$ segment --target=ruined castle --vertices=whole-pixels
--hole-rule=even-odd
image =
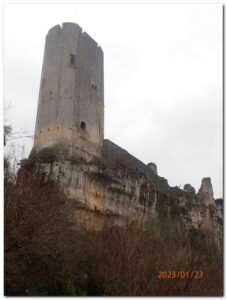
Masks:
[[[104,138],[104,59],[103,50],[87,33],[82,31],[81,27],[73,23],[64,23],[50,29],[47,35],[46,40],[42,70],[36,123],[34,145],[29,158],[35,162],[37,171],[56,181],[64,191],[70,201],[75,204],[75,218],[80,218],[88,222],[93,218],[110,217],[115,221],[124,218],[132,218],[140,216],[153,217],[159,214],[176,214],[182,216],[188,226],[211,229],[221,231],[223,217],[222,200],[215,201],[210,178],[204,178],[198,194],[190,184],[186,184],[183,189],[176,187],[170,187],[166,179],[158,175],[157,168],[154,163],[145,164],[114,143]]]

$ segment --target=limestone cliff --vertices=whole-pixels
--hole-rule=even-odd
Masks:
[[[166,179],[157,175],[157,167],[153,168],[153,163],[146,165],[112,142],[108,140],[104,140],[104,145],[101,158],[95,157],[91,160],[87,160],[83,157],[77,156],[69,159],[59,150],[55,148],[47,148],[35,153],[33,152],[30,157],[32,163],[35,171],[46,178],[51,178],[61,186],[70,201],[77,203],[77,207],[80,207],[80,216],[83,215],[82,222],[85,222],[87,217],[91,212],[102,216],[111,217],[114,222],[119,224],[126,218],[133,220],[139,218],[150,218],[161,214],[181,217],[187,226],[209,230],[215,233],[216,239],[220,239],[222,232],[222,225],[223,211],[220,198],[217,202],[213,197],[213,191],[210,177],[202,179],[201,187],[197,194],[191,184],[186,184],[183,189],[176,187],[170,187]]]

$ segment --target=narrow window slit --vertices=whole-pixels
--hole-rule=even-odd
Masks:
[[[71,54],[70,57],[70,65],[73,67],[75,67],[76,57],[76,55]]]

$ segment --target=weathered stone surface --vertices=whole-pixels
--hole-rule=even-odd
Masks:
[[[148,167],[153,171],[154,171],[155,174],[157,174],[157,168],[156,164],[155,164],[151,162],[147,164]]]
[[[215,204],[217,209],[217,214],[220,219],[223,219],[223,199],[220,198],[215,200]]]
[[[155,215],[165,214],[180,216],[190,228],[190,226],[221,232],[221,220],[217,213],[216,207],[206,203],[206,199],[207,193],[202,190],[197,194],[182,190],[177,187],[173,188],[168,186],[164,179],[155,174],[148,168],[150,172],[143,172],[143,168],[139,169],[132,165],[131,166],[123,165],[119,162],[102,159],[94,159],[88,162],[82,158],[78,158],[73,160],[68,160],[56,159],[47,161],[41,151],[41,155],[38,154],[34,159],[36,160],[36,172],[48,179],[52,179],[62,187],[69,200],[80,204],[83,209],[99,213],[104,216],[115,216],[118,221],[124,218],[136,219],[141,218],[149,218]],[[167,185],[163,189],[163,184]]]
[[[37,166],[37,172],[44,175],[47,178],[51,178],[61,186],[69,199],[77,201],[89,209],[108,215],[118,215],[123,217],[126,216],[133,218],[139,216],[137,212],[145,214],[150,213],[155,211],[155,203],[162,191],[158,190],[151,180],[146,175],[134,170],[120,166],[111,167],[107,165],[95,162],[86,162],[82,160],[67,161],[43,162],[40,160]]]
[[[184,190],[187,192],[194,194],[195,194],[196,190],[195,192],[194,186],[193,188],[190,184],[185,184],[184,186]]]
[[[214,205],[213,190],[211,182],[211,180],[208,176],[208,178],[203,178],[202,181],[201,188],[200,186],[199,193],[200,193],[204,195],[204,200],[207,205]]]
[[[147,177],[152,179],[152,180],[158,188],[164,192],[168,192],[170,187],[169,188],[168,182],[165,178],[158,176],[153,170],[138,159],[133,156],[125,150],[120,147],[111,141],[106,139],[105,138],[103,145],[103,152],[102,159],[104,159],[109,164],[115,164],[132,169],[136,171],[138,171],[146,175]]]
[[[62,145],[66,147],[70,156],[77,155],[83,156],[88,159],[92,156],[100,156],[103,141],[104,127],[104,96],[103,73],[103,52],[96,42],[76,24],[72,23],[63,23],[62,28],[59,24],[50,29],[46,37],[44,56],[41,79],[37,116],[34,143],[34,150],[38,151],[44,148]]]

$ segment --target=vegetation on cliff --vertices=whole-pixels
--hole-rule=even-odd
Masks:
[[[207,296],[223,294],[222,288],[223,284],[222,259],[219,248],[217,249],[209,232],[186,228],[176,214],[173,217],[159,214],[159,217],[144,224],[136,222],[120,227],[109,226],[107,217],[107,224],[102,231],[93,232],[75,227],[72,214],[72,202],[67,200],[65,196],[53,182],[37,178],[32,172],[32,164],[27,166],[24,171],[20,171],[18,176],[11,172],[9,164],[6,159],[5,167],[5,295],[17,296],[22,295],[38,296],[45,295],[49,296],[56,295],[85,295],[92,296],[96,295],[119,296],[153,296],[196,295]],[[184,278],[174,278],[174,273],[167,272],[187,272],[195,271],[202,272],[202,278],[191,277],[184,273]],[[158,278],[164,274],[171,278]]]

